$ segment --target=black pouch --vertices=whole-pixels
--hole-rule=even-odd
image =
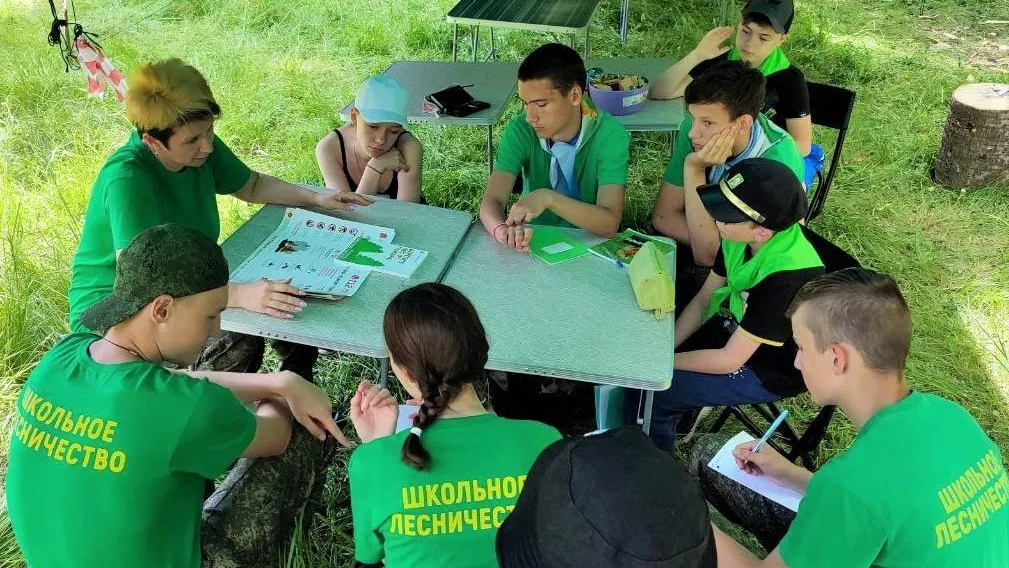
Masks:
[[[467,92],[465,87],[460,85],[454,85],[440,91],[425,96],[424,100],[434,106],[440,115],[456,117],[465,117],[485,109],[490,108],[491,104],[476,100]]]

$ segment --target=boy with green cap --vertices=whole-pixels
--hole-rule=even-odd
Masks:
[[[1002,568],[1009,565],[1009,480],[1001,451],[972,416],[957,403],[911,389],[904,375],[912,337],[911,313],[893,278],[865,269],[849,268],[815,279],[799,290],[787,312],[799,350],[794,361],[815,404],[838,406],[858,432],[850,447],[813,472],[789,462],[767,443],[754,452],[753,441],[741,444],[732,451],[739,467],[752,475],[765,476],[804,495],[795,514],[705,466],[727,439],[725,435],[706,435],[697,440],[691,461],[708,500],[727,516],[755,534],[770,554],[761,561],[716,528],[719,567],[862,568],[877,566]]]
[[[510,121],[500,140],[494,168],[481,203],[480,219],[487,230],[500,244],[526,252],[533,230],[526,225],[550,225],[581,228],[604,237],[610,237],[618,232],[622,217],[629,153],[629,135],[624,127],[609,114],[595,108],[587,98],[586,71],[581,57],[570,47],[554,43],[541,46],[526,57],[518,69],[518,93],[526,110]],[[520,199],[506,212],[508,201],[518,175],[522,175],[523,187]]]
[[[162,367],[163,362],[183,367],[194,362],[207,338],[219,330],[219,316],[228,303],[228,267],[219,245],[200,232],[177,225],[160,225],[139,233],[119,256],[113,292],[81,314],[81,320],[88,328],[109,330],[102,336],[82,332],[63,337],[41,360],[25,384],[17,402],[6,477],[6,498],[14,533],[28,563],[35,568],[163,565],[197,567],[201,564],[200,511],[206,481],[221,476],[238,457],[283,456],[266,462],[272,469],[285,469],[285,483],[308,486],[318,471],[306,466],[319,461],[324,446],[291,429],[292,415],[321,440],[328,433],[346,443],[331,416],[332,406],[325,392],[290,372],[262,375],[231,373],[173,373]],[[269,525],[288,515],[291,504],[278,501],[258,515],[243,519],[262,547],[275,547],[285,531]],[[240,507],[245,493],[291,498],[285,487],[255,487],[263,478],[245,468],[242,482],[226,482],[231,505]],[[218,534],[219,541],[204,543],[203,558],[246,558],[248,539]],[[243,403],[255,404],[254,414]]]
[[[671,387],[655,394],[650,436],[662,448],[671,449],[675,443],[677,423],[683,413],[704,407],[749,404],[774,401],[804,391],[801,378],[791,364],[796,351],[785,312],[793,296],[806,282],[824,273],[824,264],[803,233],[799,222],[806,214],[806,195],[794,172],[780,162],[764,158],[751,158],[734,165],[720,182],[697,188],[697,196],[716,224],[722,238],[714,266],[700,290],[676,320],[674,370]],[[628,397],[627,417],[637,416],[638,397]]]
[[[751,0],[743,6],[741,22],[737,29],[734,45],[731,49],[723,44],[733,33],[732,26],[723,26],[709,31],[691,52],[657,78],[650,92],[652,98],[667,99],[683,96],[686,86],[714,65],[724,61],[742,61],[761,72],[766,78],[766,94],[762,113],[792,136],[801,155],[806,156],[810,154],[813,136],[808,89],[803,74],[786,56],[781,48],[787,39],[794,19],[794,8],[792,0]]]

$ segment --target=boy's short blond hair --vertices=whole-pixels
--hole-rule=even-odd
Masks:
[[[174,58],[145,65],[136,71],[130,79],[125,101],[127,118],[140,132],[159,131],[169,131],[179,125],[196,120],[211,120],[220,114],[220,109],[206,80],[196,68],[186,64],[179,59]]]

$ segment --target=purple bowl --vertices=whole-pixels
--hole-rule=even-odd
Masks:
[[[650,83],[645,79],[646,83],[643,87],[628,91],[611,91],[599,90],[593,85],[589,84],[589,95],[596,107],[615,116],[628,115],[638,111],[644,104],[649,94]]]

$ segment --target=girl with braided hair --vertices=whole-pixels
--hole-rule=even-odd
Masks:
[[[351,402],[351,418],[363,443],[355,451],[348,466],[354,527],[355,557],[359,565],[485,567],[497,566],[494,545],[497,528],[514,506],[529,469],[542,449],[561,437],[554,428],[541,423],[500,418],[484,409],[473,383],[483,378],[488,350],[486,334],[473,305],[458,291],[442,284],[426,283],[403,291],[392,300],[385,313],[383,327],[392,369],[408,394],[421,402],[410,429],[394,434],[398,410],[397,402],[387,390],[363,381]]]

